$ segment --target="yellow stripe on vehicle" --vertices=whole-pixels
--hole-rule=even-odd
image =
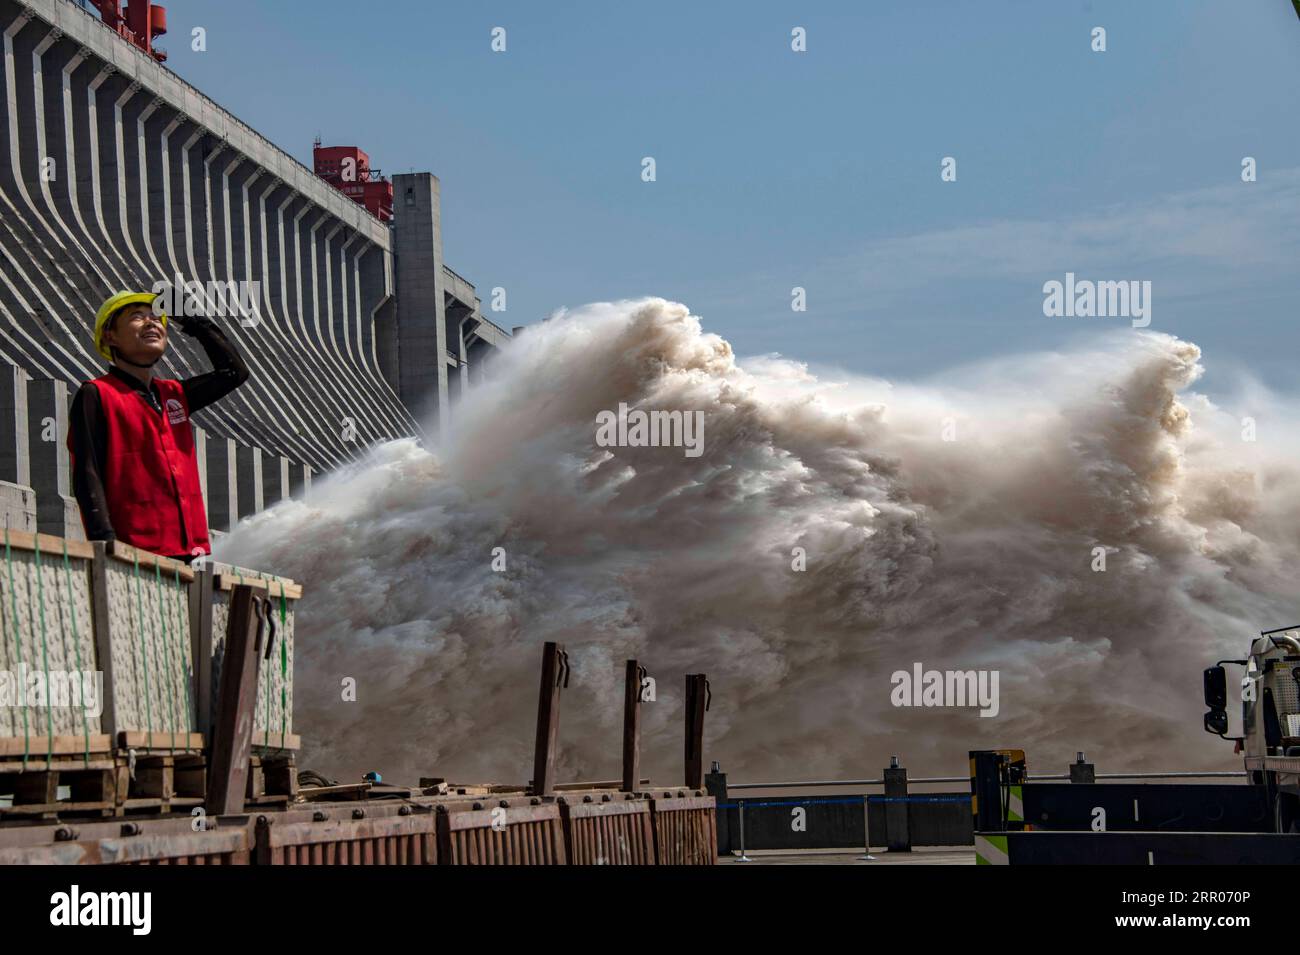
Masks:
[[[1008,821],[1012,821],[1023,822],[1023,787],[1018,785],[1009,787]]]
[[[985,835],[975,834],[976,865],[1009,865],[1009,858],[1007,840],[1006,836]]]

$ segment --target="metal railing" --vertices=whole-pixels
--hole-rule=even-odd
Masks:
[[[879,778],[855,780],[820,780],[781,782],[727,783],[727,791],[738,790],[811,788],[884,785],[885,779]],[[1094,779],[1101,780],[1183,778],[1187,779],[1206,778],[1245,778],[1248,774],[1244,770],[1238,771],[1118,773],[1096,773]],[[968,783],[970,776],[941,776],[937,777],[908,777],[908,785],[923,784]],[[1035,782],[1070,779],[1069,774],[1032,774],[1025,777],[1028,782]]]
[[[762,796],[734,798],[736,791],[768,790],[858,788],[884,786],[883,777],[851,780],[817,780],[739,783],[726,784],[727,799],[718,801],[719,819],[724,819],[723,813],[734,809],[737,843],[731,851],[738,852],[737,862],[754,861],[746,852],[746,811],[784,809],[797,805],[805,808],[824,805],[862,803],[862,854],[857,857],[860,861],[872,861],[875,857],[871,854],[872,838],[870,804],[924,804],[957,802],[968,803],[971,798],[970,792],[928,794],[912,793],[890,796],[864,792],[839,795],[832,793],[807,799],[773,794],[770,802]],[[1112,780],[1205,779],[1243,778],[1249,775],[1244,771],[1179,771],[1094,774],[1094,781]],[[969,776],[908,777],[905,784],[968,784]],[[1069,773],[1027,775],[1026,782],[1070,781]]]
[[[463,283],[472,288],[473,288],[473,284],[454,270],[444,263],[442,267],[444,271]]]

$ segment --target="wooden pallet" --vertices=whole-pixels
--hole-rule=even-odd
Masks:
[[[53,821],[65,816],[88,817],[110,817],[116,814],[120,790],[125,786],[116,762],[111,756],[99,755],[89,759],[64,757],[52,759],[28,760],[25,769],[21,760],[0,760],[0,795],[12,797],[12,805],[0,806],[0,822],[27,821]],[[60,789],[66,787],[69,791],[66,798],[60,798]]]
[[[470,783],[450,782],[440,777],[421,777],[419,781],[419,789],[423,795],[449,795],[482,796],[497,794],[512,795],[523,795],[528,791],[526,786],[510,784]]]
[[[173,753],[132,751],[115,757],[125,770],[126,786],[125,793],[119,793],[118,815],[157,815],[188,811],[204,802],[207,775],[205,757],[200,753]]]
[[[134,815],[156,815],[187,810],[202,805],[206,775],[201,736],[194,734],[124,732],[117,734],[117,748],[111,748],[112,738],[105,734],[82,737],[31,738],[28,759],[24,762],[14,750],[11,739],[0,750],[0,795],[12,796],[12,805],[0,806],[0,822],[56,820]],[[51,749],[55,755],[51,760],[46,755]]]
[[[19,772],[21,768],[6,769],[9,763],[22,763],[22,757],[26,754],[29,768],[34,762],[42,762],[49,755],[62,759],[80,759],[88,753],[93,759],[111,753],[111,738],[105,734],[59,735],[52,737],[44,735],[33,735],[28,738],[20,737],[0,737],[0,772]]]
[[[147,731],[125,731],[117,733],[117,750],[119,754],[126,755],[133,751],[139,754],[202,754],[204,750],[204,736],[198,733],[172,732],[161,730],[156,730],[151,733]]]
[[[141,747],[94,755],[89,760],[64,756],[53,759],[29,759],[24,770],[22,760],[0,759],[0,796],[12,796],[13,806],[0,805],[0,823],[163,815],[187,812],[204,805],[208,778],[206,756],[201,752]],[[277,756],[251,756],[246,803],[250,808],[284,807],[299,800],[296,761],[292,752]],[[64,798],[58,798],[61,786],[70,790]]]
[[[207,743],[204,735],[200,733],[171,732],[164,730],[156,730],[151,733],[144,731],[118,732],[117,737],[117,749],[122,750],[135,750],[139,752],[201,753],[206,751]],[[301,739],[297,734],[290,733],[282,737],[280,733],[255,730],[251,738],[251,745],[254,753],[271,758],[279,758],[301,749]],[[81,737],[75,737],[76,749],[62,749],[55,752],[81,752]],[[70,737],[57,737],[61,741],[75,739]],[[92,742],[98,738],[91,736]],[[36,751],[34,742],[32,752]]]
[[[289,804],[296,801],[299,792],[297,778],[296,758],[293,752],[285,751],[282,755],[251,755],[245,802],[249,807],[264,807]]]
[[[399,797],[403,799],[409,799],[413,791],[408,787],[362,782],[364,783],[303,787],[298,790],[298,798],[303,801],[358,801],[379,798],[390,798]]]

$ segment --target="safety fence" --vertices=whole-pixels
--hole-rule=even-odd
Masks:
[[[717,801],[719,853],[725,855],[767,850],[861,849],[869,855],[871,846],[904,852],[914,847],[951,847],[975,845],[976,830],[973,776],[910,777],[896,761],[877,778],[730,783],[716,763],[703,782]],[[1067,773],[1029,775],[1007,790],[1008,811],[1014,819],[1032,819],[1036,828],[1078,829],[1097,823],[1099,806],[1109,813],[1111,828],[1164,828],[1194,820],[1205,830],[1258,827],[1262,824],[1259,795],[1253,787],[1226,783],[1195,786],[1129,785],[1139,780],[1245,779],[1244,772],[1164,772],[1099,774],[1080,754]],[[913,786],[938,787],[964,783],[962,790],[911,792]],[[1193,790],[1198,798],[1192,803],[1178,796]],[[800,795],[783,795],[782,790],[801,790]]]
[[[358,865],[712,865],[716,860],[714,801],[702,793],[670,792],[667,797],[638,795],[602,802],[596,794],[552,798],[522,797],[488,802],[442,797],[324,803],[257,814],[248,813],[216,818],[164,818],[125,822],[90,822],[0,829],[0,864]]]

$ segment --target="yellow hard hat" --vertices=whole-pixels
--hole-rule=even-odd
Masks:
[[[107,298],[100,307],[97,314],[94,332],[94,339],[97,350],[108,361],[114,361],[111,352],[102,340],[103,332],[110,318],[121,309],[128,305],[139,304],[152,305],[158,295],[151,293],[120,291]],[[159,316],[165,328],[168,320],[165,313],[160,313]]]

